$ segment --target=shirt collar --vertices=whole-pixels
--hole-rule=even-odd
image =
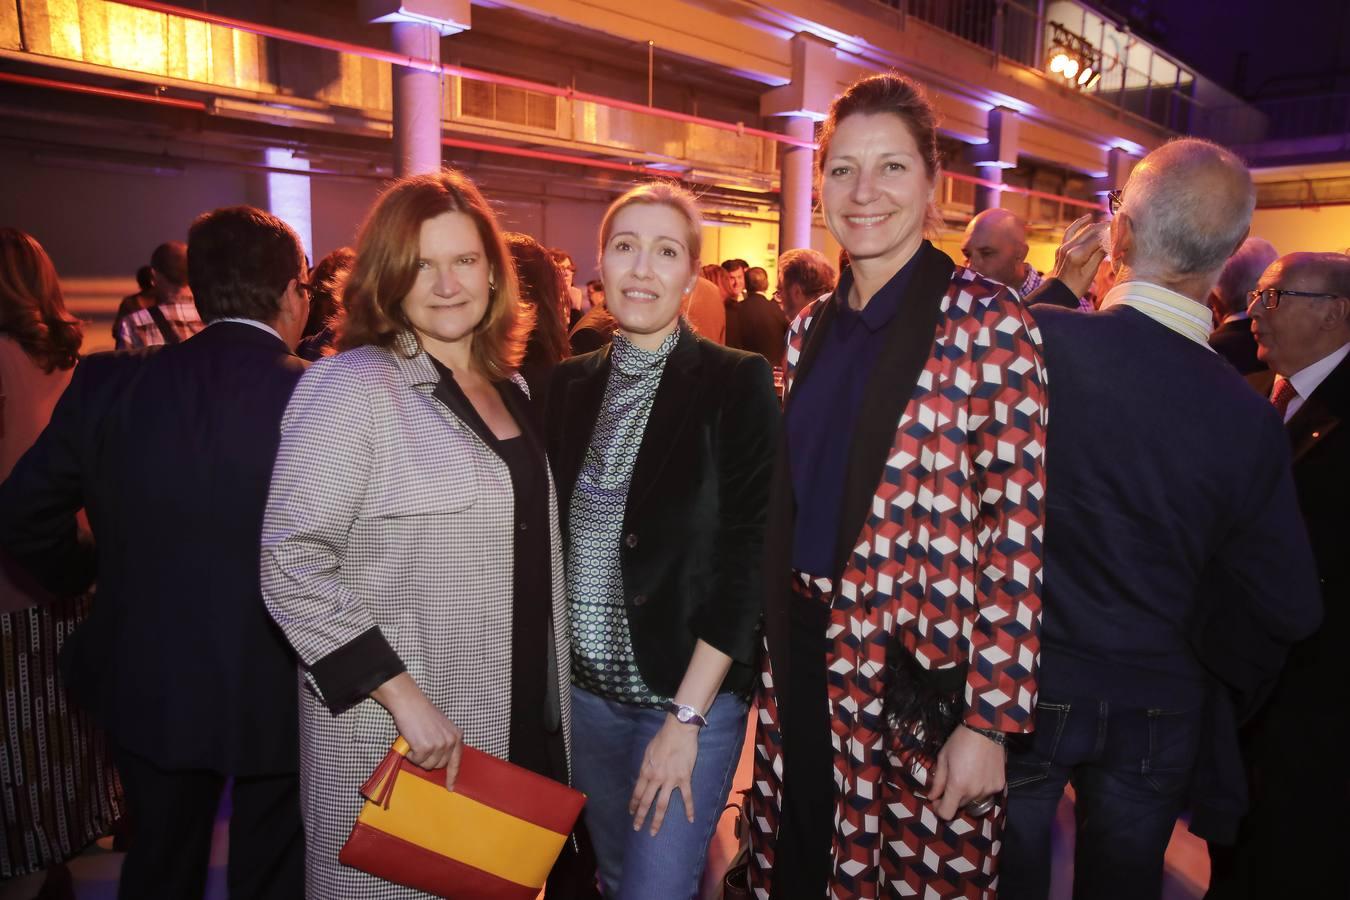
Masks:
[[[258,320],[240,317],[222,317],[212,320],[211,325],[227,322],[232,323],[247,324],[264,331],[274,336],[279,340],[284,340],[278,332],[269,325]]]
[[[1038,288],[1042,282],[1043,278],[1041,274],[1029,263],[1024,263],[1026,271],[1025,276],[1019,290],[1020,295],[1023,300]]]
[[[652,372],[660,372],[678,342],[685,327],[682,317],[675,330],[663,340],[655,350],[646,350],[635,346],[619,329],[614,332],[611,348],[611,359],[613,366],[625,375],[638,376]]]
[[[1116,284],[1106,295],[1101,304],[1103,310],[1115,305],[1129,306],[1176,333],[1214,352],[1208,343],[1212,327],[1212,315],[1206,307],[1182,294],[1149,282],[1134,280]]]
[[[1299,397],[1307,399],[1328,375],[1350,354],[1350,343],[1347,343],[1321,359],[1291,375],[1288,380],[1293,386]]]
[[[847,331],[856,322],[863,324],[870,332],[877,333],[884,329],[897,313],[919,259],[924,252],[925,242],[889,281],[879,289],[862,310],[853,310],[848,303],[848,297],[852,289],[853,275],[851,267],[846,267],[841,274],[835,294],[837,321]]]

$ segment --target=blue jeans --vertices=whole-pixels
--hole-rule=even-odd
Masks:
[[[1038,704],[1036,726],[1028,745],[1010,747],[1007,769],[1008,797],[1000,872],[1000,900],[1046,900],[1050,892],[1051,828],[1066,783],[1074,784],[1076,828],[1073,895],[1076,900],[1148,900],[1161,895],[1164,856],[1177,816],[1183,809],[1198,746],[1202,710],[1121,708],[1100,700],[1065,700],[1043,697]]]
[[[688,822],[679,790],[673,793],[658,835],[650,835],[650,819],[639,832],[634,830],[628,807],[647,745],[666,721],[666,712],[612,701],[572,687],[573,785],[588,796],[583,814],[595,848],[605,897],[621,900],[687,900],[697,895],[709,844],[726,800],[743,745],[749,706],[734,695],[720,693],[706,716],[709,724],[699,732],[698,753],[691,779],[695,820]]]

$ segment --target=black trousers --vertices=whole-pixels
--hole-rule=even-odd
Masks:
[[[835,811],[834,760],[830,732],[826,661],[829,612],[825,606],[794,595],[788,607],[792,616],[789,635],[789,709],[779,708],[782,721],[782,801],[771,891],[772,900],[825,897],[833,872],[833,826]]]
[[[203,896],[216,814],[227,776],[207,770],[164,770],[149,759],[117,747],[115,758],[132,820],[132,842],[122,869],[118,893],[119,900],[198,898]],[[228,894],[231,900],[300,900],[304,893],[304,838],[300,815],[298,775],[233,777],[227,874]]]

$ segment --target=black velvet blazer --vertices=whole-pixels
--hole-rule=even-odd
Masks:
[[[666,364],[638,454],[625,509],[622,554],[624,598],[636,661],[646,684],[663,695],[675,694],[699,638],[730,656],[734,662],[721,690],[747,694],[753,684],[762,610],[761,558],[769,484],[780,422],[770,366],[762,356],[723,347],[684,329]],[[610,347],[563,361],[554,372],[546,419],[548,453],[556,481],[565,540],[569,540],[570,499],[596,423],[610,369]]]

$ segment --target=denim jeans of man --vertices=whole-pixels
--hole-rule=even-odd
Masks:
[[[743,744],[748,715],[747,703],[730,694],[719,694],[706,716],[709,724],[700,730],[692,786],[695,820],[689,823],[679,791],[673,792],[659,833],[650,835],[650,816],[642,829],[635,832],[629,804],[647,746],[668,718],[666,712],[612,701],[573,687],[573,785],[586,794],[585,821],[595,847],[601,880],[606,900],[684,900],[697,896],[709,844],[726,800]]]
[[[1008,798],[999,891],[1001,900],[1047,900],[1050,888],[1052,824],[1067,782],[1074,786],[1076,823],[1072,894],[1076,900],[1148,900],[1161,896],[1164,855],[1177,817],[1183,808],[1200,736],[1201,710],[1123,708],[1105,701],[1043,697],[1037,706],[1036,731],[1010,749],[1007,772]]]

